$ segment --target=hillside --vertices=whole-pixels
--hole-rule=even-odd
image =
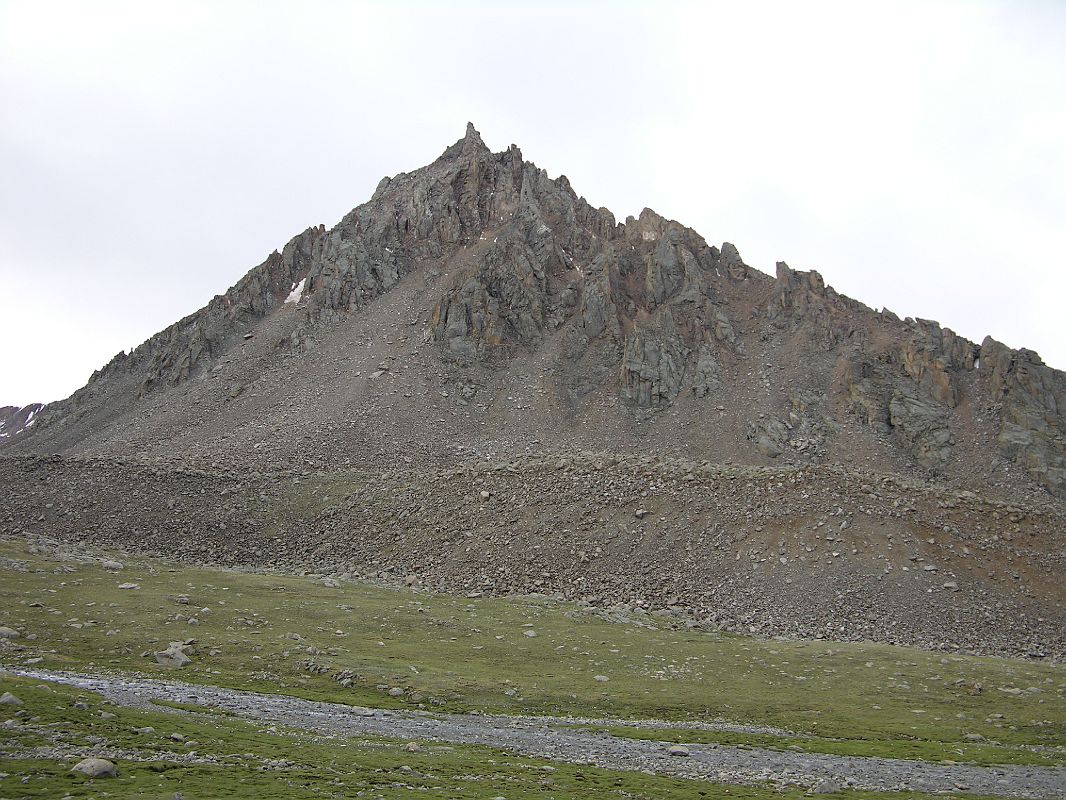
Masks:
[[[359,574],[465,592],[545,592],[608,607],[677,608],[697,624],[759,634],[896,641],[929,647],[1037,657],[1066,655],[1063,567],[1066,478],[1066,375],[988,338],[978,346],[931,321],[898,318],[837,294],[818,274],[778,264],[774,278],[751,268],[731,243],[711,247],[696,232],[647,210],[623,223],[577,196],[564,176],[552,180],[513,147],[493,155],[470,125],[465,136],[425,168],[383,179],[372,197],[334,226],[306,229],[210,304],[110,362],[72,397],[41,409],[31,425],[0,441],[0,531],[152,551],[203,563]]]

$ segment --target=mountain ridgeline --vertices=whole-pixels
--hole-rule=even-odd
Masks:
[[[1066,499],[1066,374],[1045,366],[1034,351],[1012,349],[988,338],[978,346],[931,321],[899,318],[888,310],[877,312],[832,290],[819,274],[778,263],[774,278],[747,266],[734,245],[710,246],[694,231],[647,209],[622,223],[577,195],[564,175],[553,180],[514,147],[492,154],[471,125],[464,136],[427,167],[382,180],[371,198],[332,227],[307,228],[203,308],[108,363],[71,397],[41,409],[32,424],[0,440],[9,454],[50,453],[181,460],[263,467],[310,462],[317,467],[370,463],[441,464],[458,459],[566,449],[661,454],[717,463],[760,465],[850,465],[1008,494],[1042,492]]]

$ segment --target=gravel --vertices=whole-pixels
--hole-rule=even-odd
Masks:
[[[490,715],[457,715],[382,711],[273,695],[113,674],[88,675],[0,667],[0,671],[37,679],[54,681],[96,692],[121,705],[147,707],[154,700],[199,704],[221,709],[247,718],[295,727],[324,737],[374,735],[413,741],[484,745],[536,757],[619,770],[649,770],[660,774],[738,784],[775,783],[824,791],[826,787],[931,792],[965,791],[981,795],[1046,799],[1066,797],[1066,768],[1018,766],[979,767],[876,758],[853,757],[713,745],[685,744],[685,758],[668,743],[627,739],[573,728],[560,719]]]

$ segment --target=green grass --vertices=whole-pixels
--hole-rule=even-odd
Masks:
[[[0,758],[0,798],[57,798],[61,797],[168,798],[176,791],[189,798],[314,798],[363,796],[375,798],[526,798],[608,798],[682,800],[729,798],[736,800],[796,800],[803,792],[743,787],[548,762],[475,746],[445,746],[424,742],[420,753],[404,752],[401,742],[378,738],[318,740],[286,729],[264,729],[251,722],[177,712],[150,711],[116,706],[70,687],[24,679],[0,678],[0,689],[14,692],[24,701],[26,716],[35,718],[34,727],[51,731],[59,744],[88,747],[111,746],[135,753],[137,758],[116,759],[119,777],[90,780],[69,772],[81,755],[63,759]],[[847,800],[881,800],[925,795],[846,792]],[[207,764],[178,763],[189,751],[212,760]],[[10,731],[0,729],[0,752],[11,752]],[[175,732],[195,743],[191,748],[170,738]],[[0,717],[9,718],[14,710],[2,706]],[[133,728],[155,728],[151,733],[133,733]],[[85,702],[87,709],[74,709],[74,702]]]
[[[162,561],[118,556],[127,566],[118,574],[53,554],[28,554],[22,540],[0,541],[0,623],[37,635],[36,641],[18,640],[26,651],[0,650],[0,660],[15,664],[38,658],[40,668],[82,670],[108,668],[209,684],[369,706],[704,722],[727,721],[776,727],[800,734],[812,746],[851,749],[858,754],[989,763],[1066,763],[1066,668],[1052,664],[941,654],[871,643],[787,642],[675,629],[668,618],[640,614],[620,623],[573,604],[541,598],[472,599],[353,583],[330,589],[317,579],[194,568]],[[191,637],[199,640],[193,664],[177,672],[140,655]],[[16,571],[4,558],[25,561],[27,571]],[[981,734],[988,742],[973,745],[965,734]],[[403,698],[389,697],[389,687],[404,688]],[[335,679],[349,670],[350,687]],[[126,581],[140,585],[136,590],[118,589]],[[176,603],[178,595],[188,595],[189,606]],[[999,688],[1021,689],[1016,696]]]

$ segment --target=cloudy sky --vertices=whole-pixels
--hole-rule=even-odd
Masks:
[[[564,172],[579,193],[623,218],[648,206],[695,228],[711,242],[733,241],[750,264],[771,273],[778,259],[800,269],[817,269],[839,290],[877,308],[933,319],[977,341],[989,334],[1066,369],[1066,264],[1066,2],[657,2],[58,2],[0,2],[0,405],[56,400],[69,394],[114,355],[201,306],[297,232],[315,223],[330,226],[369,196],[380,178],[433,160],[473,120],[494,151],[513,143],[553,176]]]

